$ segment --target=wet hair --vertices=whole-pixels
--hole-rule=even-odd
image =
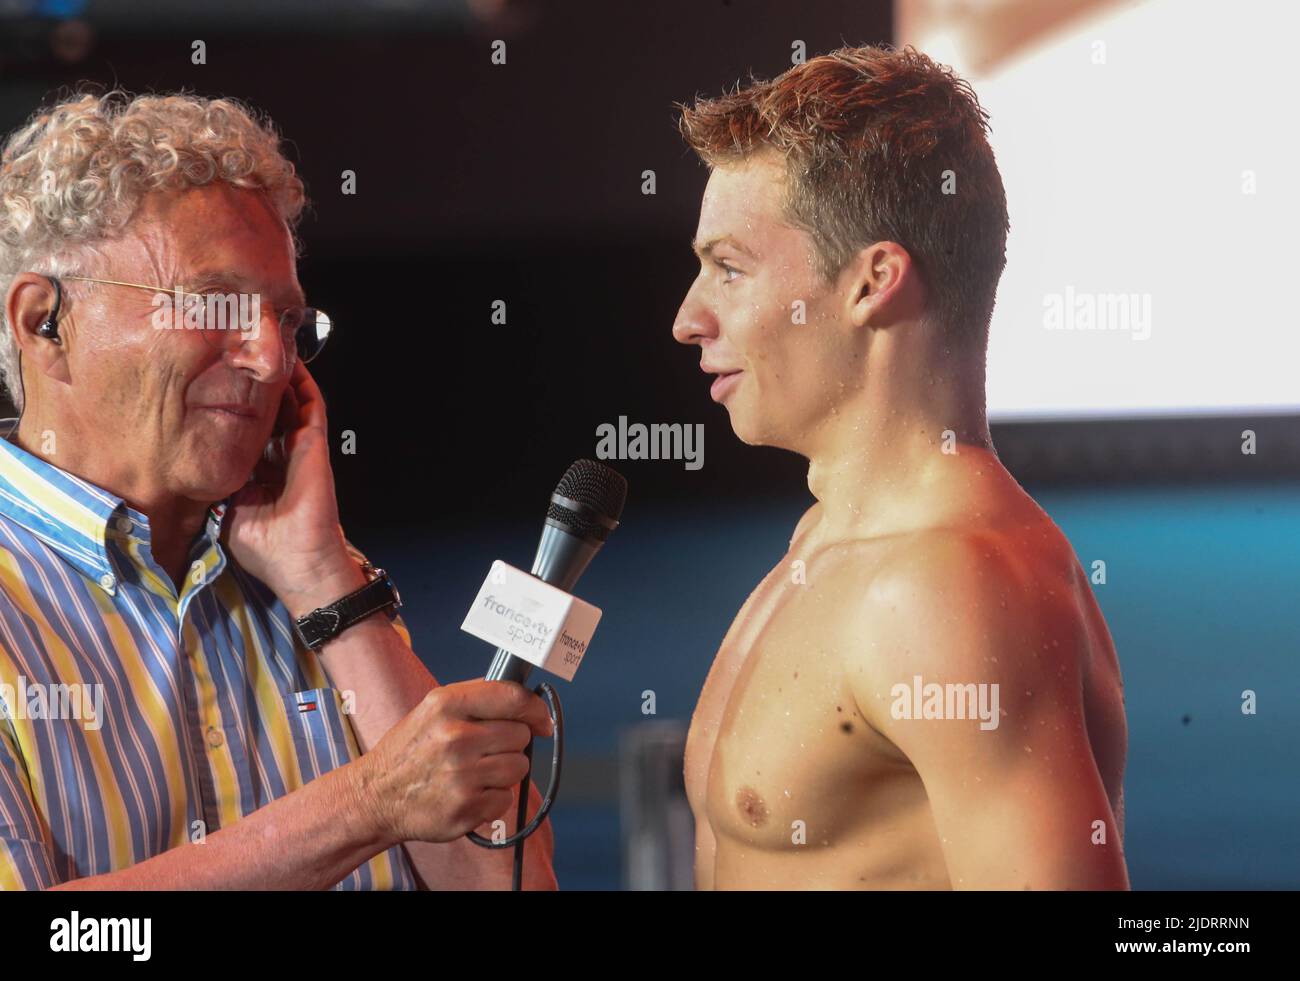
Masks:
[[[693,105],[679,104],[679,127],[686,141],[709,167],[738,163],[772,150],[785,160],[786,180],[783,208],[787,222],[811,235],[819,273],[829,284],[861,249],[879,241],[895,241],[909,252],[927,291],[927,319],[961,350],[985,349],[1009,228],[1005,191],[987,136],[989,119],[969,84],[912,47],[866,46],[838,49],[794,67],[772,80],[758,80],[715,98],[697,98]]]

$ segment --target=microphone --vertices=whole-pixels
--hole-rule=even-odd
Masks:
[[[623,476],[603,464],[587,459],[579,459],[568,468],[551,496],[541,537],[530,573],[544,582],[569,593],[592,559],[618,524],[626,500],[627,482]],[[498,648],[485,676],[485,680],[507,680],[524,684],[533,665]]]

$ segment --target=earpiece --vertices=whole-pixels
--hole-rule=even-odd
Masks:
[[[46,277],[55,290],[55,302],[46,320],[39,325],[36,332],[40,336],[51,340],[57,344],[62,344],[59,336],[57,320],[60,311],[62,298],[61,291],[61,285],[56,277]]]

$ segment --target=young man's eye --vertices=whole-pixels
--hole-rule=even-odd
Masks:
[[[741,274],[739,270],[729,265],[725,261],[718,260],[716,264],[724,271],[724,282],[729,282],[733,281],[735,277]]]

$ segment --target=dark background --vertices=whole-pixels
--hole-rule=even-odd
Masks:
[[[40,4],[0,14],[0,129],[12,129],[45,99],[74,83],[235,96],[270,114],[287,138],[313,204],[303,223],[300,275],[309,297],[336,316],[340,331],[312,370],[327,397],[332,431],[354,431],[357,453],[333,459],[347,535],[398,580],[417,649],[444,682],[480,675],[491,652],[457,628],[492,559],[529,564],[548,494],[571,459],[595,455],[597,425],[619,421],[705,424],[705,467],[689,472],[680,461],[617,461],[632,486],[622,525],[577,591],[606,611],[592,654],[575,684],[564,686],[572,758],[555,821],[561,886],[611,888],[620,885],[617,739],[642,724],[642,692],[656,691],[660,719],[687,721],[719,640],[749,590],[778,558],[809,498],[799,457],[742,445],[709,395],[697,352],[671,340],[671,321],[697,267],[689,246],[707,173],[677,136],[673,104],[789,67],[792,40],[803,39],[810,56],[841,45],[886,41],[893,35],[889,4],[744,2],[430,4],[303,3]],[[1273,451],[1249,458],[1232,452],[1240,418],[993,425],[1001,457],[1065,530],[1084,565],[1103,555],[1113,573],[1098,593],[1125,669],[1130,727],[1127,852],[1135,888],[1270,887],[1300,885],[1296,766],[1284,748],[1297,742],[1295,547],[1300,543],[1294,418],[1249,420]],[[1261,716],[1245,721],[1237,708],[1243,687],[1261,690]],[[490,44],[505,39],[508,63],[492,65]],[[508,324],[490,323],[493,300],[506,301]],[[342,171],[356,171],[357,194],[341,194]],[[193,40],[206,42],[207,64],[190,63]],[[641,194],[642,171],[655,171],[657,194]]]
[[[364,5],[311,5],[264,21],[263,6],[182,17],[173,5],[99,20],[94,3],[85,10],[96,36],[84,59],[68,65],[38,49],[39,37],[5,45],[3,124],[15,125],[55,88],[85,79],[138,91],[184,88],[209,96],[233,95],[268,113],[286,137],[313,204],[300,229],[304,247],[299,275],[310,298],[337,318],[340,333],[312,370],[328,399],[332,429],[355,431],[357,455],[336,459],[336,480],[348,527],[433,519],[471,488],[476,506],[535,511],[571,459],[594,454],[596,426],[618,420],[706,424],[704,470],[631,460],[624,471],[635,486],[628,518],[653,498],[772,495],[800,488],[800,461],[781,451],[747,449],[731,436],[724,410],[710,401],[698,353],[671,340],[672,318],[698,267],[689,245],[707,172],[677,135],[673,103],[788,66],[791,38],[803,38],[811,51],[889,37],[889,12],[858,3],[827,3],[813,11],[783,3],[694,3],[643,10],[618,3],[556,2],[507,7],[503,17],[483,22],[455,5],[433,5],[424,15],[364,12]],[[507,64],[491,64],[491,43],[499,37],[507,43]],[[206,41],[207,65],[190,64],[191,42]],[[507,302],[507,325],[490,323],[494,300]],[[657,194],[641,194],[642,171],[655,170]],[[345,169],[357,173],[356,195],[340,191]]]

